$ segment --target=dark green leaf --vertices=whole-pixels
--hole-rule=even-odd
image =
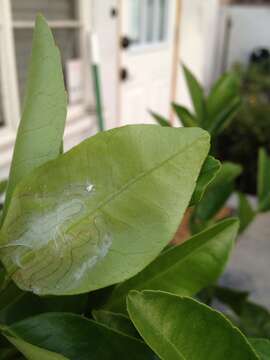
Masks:
[[[240,226],[239,231],[240,233],[244,231],[250,224],[252,222],[256,215],[256,213],[253,209],[246,196],[242,193],[238,193],[239,201],[238,212],[238,216],[240,220]]]
[[[52,34],[44,18],[41,15],[37,16],[34,34],[32,55],[31,60],[21,122],[18,130],[9,179],[6,198],[4,214],[5,216],[13,192],[18,183],[28,175],[34,169],[59,155],[60,147],[63,136],[66,114],[67,97],[65,90],[61,64],[61,60],[59,52],[55,45]]]
[[[158,124],[164,127],[171,127],[171,125],[169,121],[164,117],[154,112],[150,111],[150,113],[154,118],[157,122]]]
[[[206,223],[212,220],[222,208],[225,204],[229,197],[232,193],[234,189],[234,182],[241,172],[241,166],[232,163],[226,162],[222,164],[220,171],[217,174],[215,178],[212,182],[208,187],[202,199],[197,206],[193,214],[193,221],[201,223]]]
[[[182,106],[175,103],[172,104],[172,105],[175,112],[181,124],[186,127],[194,127],[199,126],[198,122],[194,116],[195,115],[192,115],[188,109]]]
[[[95,320],[100,323],[110,328],[130,336],[135,337],[139,337],[138,333],[130,319],[125,315],[105,310],[94,310],[92,313]]]
[[[259,207],[258,211],[269,211],[270,209],[270,157],[267,153],[265,149],[261,148],[259,152],[258,169],[258,189]]]
[[[68,312],[80,314],[84,313],[86,309],[87,300],[88,296],[85,294],[74,296],[57,296],[40,297],[28,292],[24,292],[20,291],[20,293],[15,293],[15,295],[12,299],[10,296],[10,302],[0,309],[0,323],[8,325],[19,321],[32,316],[47,312]],[[5,296],[5,292],[0,294]],[[8,298],[6,295],[6,301]],[[12,285],[14,287],[16,286]]]
[[[6,190],[7,184],[7,180],[4,180],[0,182],[0,194],[3,194]]]
[[[270,358],[270,340],[266,339],[262,339],[250,338],[249,341],[250,342],[252,346],[260,357],[261,360],[269,360]]]
[[[161,359],[168,360],[182,360],[186,359],[191,360],[252,360],[259,359],[243,334],[226,319],[223,315],[209,307],[200,303],[193,299],[178,296],[163,292],[153,291],[145,291],[141,292],[133,291],[129,294],[127,303],[130,316],[137,329],[146,342],[156,353]]]
[[[186,66],[183,66],[184,73],[185,77],[188,87],[193,104],[195,111],[199,121],[198,122],[201,127],[203,127],[204,126],[206,107],[203,91],[202,87],[201,86],[195,77],[189,70]]]
[[[209,150],[209,134],[198,128],[168,128],[152,125],[137,125],[114,129],[100,133],[31,173],[30,177],[20,183],[16,189],[0,233],[0,256],[8,272],[20,288],[32,291],[40,295],[71,295],[86,292],[108,286],[134,276],[152,261],[170,241],[175,233],[192,196],[200,170]]]
[[[217,174],[220,170],[221,166],[220,162],[212,156],[208,156],[205,161],[201,170],[199,177],[197,181],[196,187],[191,200],[190,205],[191,206],[195,205],[200,202],[201,199],[206,189],[209,185],[215,178]]]
[[[196,235],[182,245],[176,246],[164,252],[139,274],[127,281],[117,286],[114,290],[106,306],[114,311],[125,312],[126,303],[126,297],[129,291],[133,289],[141,290],[146,289],[167,291],[179,295],[187,295],[192,296],[209,284],[214,283],[221,274],[227,261],[235,239],[238,229],[238,222],[234,219],[228,219],[205,231]]]
[[[42,359],[42,351],[48,351],[55,356],[57,360],[62,358],[72,360],[99,360],[124,359],[127,357],[131,360],[148,360],[152,358],[152,352],[142,341],[109,328],[92,320],[87,319],[77,315],[62,313],[53,313],[49,314],[45,314],[30,318],[4,329],[4,333],[13,344],[27,357],[32,360],[38,360]],[[35,348],[34,356],[29,356],[32,346],[36,347]],[[44,357],[44,360],[52,360],[54,357]],[[24,342],[22,347],[21,342]]]

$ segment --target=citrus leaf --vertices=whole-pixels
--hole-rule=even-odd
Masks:
[[[261,211],[269,211],[270,209],[270,157],[267,153],[265,149],[261,148],[259,152],[258,169],[258,190],[259,206],[258,210]]]
[[[252,222],[256,215],[256,213],[253,209],[246,196],[242,193],[238,193],[239,202],[238,211],[238,216],[240,220],[240,226],[239,231],[240,233],[244,231],[250,224]]]
[[[183,66],[184,73],[185,77],[193,104],[196,114],[198,118],[198,125],[202,126],[203,127],[205,120],[206,105],[202,88],[198,81],[188,68],[185,66]]]
[[[168,120],[164,117],[152,111],[150,111],[151,116],[152,115],[159,125],[166,127],[171,127],[171,126]]]
[[[260,357],[261,360],[269,360],[270,358],[270,340],[266,339],[262,339],[250,338],[249,341],[253,347]]]
[[[202,167],[200,174],[197,181],[196,187],[191,200],[190,205],[191,206],[195,205],[200,202],[202,198],[205,191],[211,182],[213,181],[220,170],[221,169],[221,165],[219,161],[213,157],[212,156],[208,156],[205,161],[205,162]]]
[[[238,221],[234,219],[228,219],[199,234],[195,235],[183,244],[171,248],[164,252],[141,272],[134,277],[119,285],[113,290],[112,294],[105,307],[117,312],[125,312],[126,304],[126,297],[129,291],[133,289],[140,290],[146,289],[167,291],[178,295],[191,296],[195,294],[209,284],[214,283],[221,274],[227,261],[237,234],[238,226]]]
[[[210,120],[216,117],[220,112],[223,109],[233,100],[239,95],[240,88],[238,78],[235,73],[227,73],[222,76],[217,81],[212,88],[207,100],[207,107],[208,113]]]
[[[210,221],[221,209],[224,205],[232,193],[234,189],[234,182],[241,172],[242,168],[239,165],[227,162],[222,163],[220,171],[217,174],[215,178],[208,187],[205,192],[203,197],[197,206],[193,214],[193,217],[198,220],[204,222]]]
[[[105,287],[132,277],[150,263],[170,241],[175,233],[192,196],[200,170],[209,150],[209,134],[198,128],[166,128],[153,125],[137,125],[114,129],[100,133],[36,170],[16,188],[5,220],[0,233],[0,256],[9,274],[20,288],[40,294],[53,295],[78,294]]]
[[[104,310],[94,310],[92,313],[93,317],[96,321],[109,327],[110,328],[130,336],[135,337],[139,337],[138,333],[130,319],[125,315],[119,313],[115,313],[110,311]]]
[[[17,135],[7,190],[4,212],[5,216],[12,195],[16,185],[30,173],[34,169],[59,155],[60,147],[63,136],[66,116],[67,100],[64,84],[60,55],[55,43],[51,32],[44,18],[39,14],[36,19],[36,23],[34,33],[32,54],[24,103],[22,116]]]
[[[141,292],[133,291],[129,293],[127,304],[130,317],[139,332],[146,342],[156,353],[161,359],[168,360],[229,360],[254,360],[259,359],[243,334],[226,319],[223,315],[209,307],[200,303],[193,299],[178,296],[163,292],[151,291],[145,291]]]
[[[172,105],[175,112],[181,124],[186,127],[194,127],[199,125],[195,117],[190,112],[188,109],[182,106],[175,103],[172,104]]]
[[[54,354],[56,360],[60,359],[79,360],[124,359],[128,357],[131,360],[148,360],[153,358],[153,353],[142,341],[114,330],[108,327],[78,315],[62,313],[52,313],[50,314],[44,314],[24,320],[9,327],[4,328],[4,334],[27,357],[32,360],[38,360],[42,359],[43,352],[49,352]],[[44,356],[44,360],[51,360],[55,358]],[[29,357],[33,348],[34,347],[33,357]],[[23,349],[21,343],[23,342]]]

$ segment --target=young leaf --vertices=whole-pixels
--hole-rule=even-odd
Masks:
[[[129,315],[139,332],[146,342],[162,360],[182,360],[186,359],[199,360],[258,360],[258,357],[242,333],[227,320],[223,315],[207,306],[202,304],[191,298],[180,297],[168,293],[155,291],[142,291],[144,292],[131,291],[128,297],[127,303]]]
[[[110,328],[123,333],[130,336],[135,337],[139,337],[138,333],[130,319],[125,315],[105,310],[95,310],[91,313],[96,321]]]
[[[212,118],[211,122],[209,122],[205,128],[210,133],[212,137],[214,137],[221,133],[224,129],[225,127],[229,125],[230,121],[232,121],[234,117],[237,113],[238,112],[242,102],[241,101],[240,97],[236,97],[236,98],[232,100],[232,101],[222,108],[221,108],[219,112],[216,116]]]
[[[22,118],[18,130],[11,168],[7,191],[4,214],[5,215],[13,192],[18,183],[28,175],[34,169],[59,155],[60,147],[62,141],[66,116],[67,98],[65,90],[60,55],[55,43],[51,32],[44,18],[40,14],[36,20],[33,42],[33,47],[26,92],[26,96],[24,100]]]
[[[220,171],[217,174],[215,178],[212,182],[208,187],[202,199],[199,203],[193,215],[201,221],[206,222],[212,219],[221,209],[224,205],[234,189],[234,182],[241,172],[241,166],[228,162],[222,164]]]
[[[4,329],[4,335],[28,358],[33,345],[35,348],[34,356],[30,359],[37,360],[42,359],[42,351],[48,351],[55,355],[55,359],[81,360],[122,359],[128,358],[131,360],[148,360],[154,357],[151,350],[140,340],[122,333],[96,322],[77,315],[62,313],[50,313],[41,315],[27,319]],[[50,360],[54,359],[53,357],[44,358],[44,360]],[[21,343],[23,342],[23,349]]]
[[[206,159],[205,163],[204,163],[197,181],[196,187],[191,200],[190,205],[191,206],[195,205],[199,203],[206,189],[209,185],[215,178],[217,174],[220,170],[221,166],[220,162],[212,156],[208,156]]]
[[[256,212],[254,211],[247,198],[243,193],[238,193],[239,201],[238,212],[238,216],[240,220],[240,225],[239,232],[241,233],[248,227],[255,217],[256,216]]]
[[[259,206],[258,210],[261,211],[269,211],[270,209],[270,157],[267,153],[265,149],[261,148],[259,152],[258,167],[258,190]]]
[[[207,102],[207,106],[208,114],[211,119],[215,118],[220,112],[223,109],[233,100],[239,95],[239,86],[240,84],[237,77],[235,73],[227,73],[220,77],[219,79],[213,87],[208,97]]]
[[[195,77],[189,70],[186,66],[183,66],[184,73],[185,77],[188,87],[193,104],[195,111],[199,121],[198,122],[201,127],[203,127],[205,119],[206,106],[202,87],[201,86]]]
[[[3,194],[6,190],[7,184],[7,180],[4,180],[0,182],[0,194]]]
[[[29,178],[19,184],[14,193],[8,213],[0,232],[0,256],[8,272],[20,288],[40,294],[53,295],[78,294],[105,287],[132,277],[150,263],[161,251],[172,238],[190,201],[200,170],[209,150],[209,135],[203,130],[196,128],[166,128],[153,125],[134,125],[100,133],[77,146],[67,153],[35,170]]]
[[[172,105],[175,112],[177,116],[180,123],[185,127],[194,127],[199,126],[199,125],[196,118],[192,115],[188,109],[182,106],[175,103],[172,104]]]
[[[164,127],[171,127],[171,125],[169,121],[164,117],[152,111],[150,111],[150,113],[154,118],[157,122],[158,124]]]
[[[250,338],[249,341],[250,342],[252,346],[260,357],[261,360],[269,360],[270,358],[270,340],[268,339],[262,339]]]
[[[238,222],[234,219],[228,219],[205,231],[196,235],[182,245],[176,246],[164,252],[141,272],[136,276],[117,286],[114,290],[108,302],[105,307],[114,311],[121,312],[126,312],[126,297],[129,291],[133,289],[140,290],[146,289],[167,291],[178,295],[191,296],[195,294],[209,284],[214,283],[221,274],[228,259],[238,228]]]

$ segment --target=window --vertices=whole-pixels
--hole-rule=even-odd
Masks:
[[[38,13],[42,13],[46,18],[54,34],[56,43],[60,49],[65,81],[70,96],[68,120],[84,117],[89,115],[88,109],[92,107],[91,86],[91,76],[85,43],[91,28],[91,2],[88,0],[0,0],[0,132],[5,125],[13,131],[16,127],[19,120],[24,94],[31,50],[35,16]],[[74,82],[76,85],[76,92],[74,89]]]
[[[79,38],[80,23],[76,13],[76,0],[59,0],[55,1],[47,0],[12,0],[12,12],[14,32],[15,49],[16,55],[17,74],[19,87],[19,95],[21,104],[23,99],[29,60],[29,54],[31,53],[32,33],[35,17],[37,13],[42,13],[50,23],[53,31],[56,43],[60,49],[65,80],[67,79],[68,64],[70,60],[78,59],[80,57]]]
[[[162,43],[167,40],[168,14],[169,0],[131,0],[130,13],[131,20],[130,23],[130,32],[132,40],[133,46],[144,45],[150,45]]]

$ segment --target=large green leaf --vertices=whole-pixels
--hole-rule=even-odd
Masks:
[[[259,207],[258,211],[269,211],[270,209],[270,157],[267,153],[265,149],[261,148],[259,152],[258,169],[258,189]]]
[[[222,272],[226,263],[238,230],[238,221],[234,219],[228,219],[207,230],[193,237],[181,245],[171,248],[163,253],[139,274],[116,287],[113,292],[106,306],[114,311],[125,312],[126,298],[129,291],[133,289],[141,290],[145,289],[166,291],[180,295],[191,296],[195,294],[203,288],[208,285],[215,282]]]
[[[213,219],[222,208],[225,204],[229,197],[232,193],[234,189],[234,182],[237,177],[241,172],[241,166],[232,163],[226,162],[224,164],[223,162],[220,170],[217,174],[215,178],[211,183],[206,190],[202,199],[197,206],[192,216],[192,220],[200,229],[200,223],[203,226]]]
[[[239,199],[238,214],[240,221],[240,226],[239,231],[240,233],[244,231],[251,223],[255,217],[256,215],[256,213],[253,209],[247,198],[243,193],[239,193],[238,195]]]
[[[107,360],[114,359],[147,360],[153,358],[152,351],[140,340],[122,333],[96,322],[77,315],[62,313],[53,313],[51,314],[45,314],[27,319],[4,329],[4,333],[12,343],[28,357],[33,360],[39,360],[43,350],[48,351],[55,354],[55,360],[60,355],[59,359],[66,358],[70,360]],[[33,356],[29,357],[29,355],[32,345],[36,348]],[[22,351],[21,344],[22,340],[24,343],[24,351]],[[49,357],[43,360],[49,360],[54,359]]]
[[[195,111],[199,121],[198,120],[200,126],[202,127],[204,126],[206,107],[203,91],[203,90],[201,86],[195,77],[191,72],[186,66],[183,66],[184,73],[185,77],[193,104]]]
[[[198,122],[194,116],[195,115],[192,115],[188,109],[182,106],[175,103],[172,104],[172,105],[175,112],[181,124],[186,127],[194,127],[199,125]]]
[[[133,291],[129,294],[127,303],[129,315],[139,332],[146,342],[156,353],[161,359],[168,360],[229,360],[252,360],[259,359],[250,345],[242,333],[235,327],[221,314],[207,306],[200,303],[190,298],[181,297],[164,292],[150,291],[137,292]]]
[[[59,155],[64,129],[66,114],[67,97],[65,91],[62,71],[60,54],[56,46],[51,32],[44,18],[40,14],[36,20],[36,24],[34,32],[32,56],[30,66],[21,122],[18,130],[11,168],[6,198],[4,215],[6,213],[12,194],[17,184],[29,174],[34,169]]]
[[[261,360],[269,360],[270,358],[270,340],[266,339],[262,339],[250,338],[249,341],[253,347],[260,357]]]
[[[190,206],[195,205],[200,202],[201,199],[205,191],[208,186],[215,178],[217,174],[220,170],[221,166],[220,162],[212,156],[208,156],[205,161],[201,169],[201,171],[198,178],[195,190],[192,197],[190,204]]]
[[[209,150],[209,134],[198,128],[165,128],[153,125],[134,125],[100,133],[84,142],[65,154],[39,168],[17,187],[14,193],[7,216],[0,232],[0,256],[7,270],[19,287],[40,294],[73,294],[86,292],[111,285],[129,278],[139,272],[153,260],[172,238],[190,201],[200,170]]]

